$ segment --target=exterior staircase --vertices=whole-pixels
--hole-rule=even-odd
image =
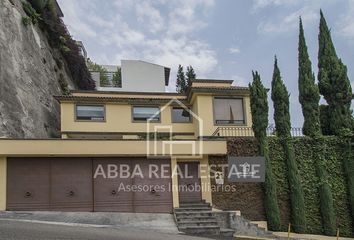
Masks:
[[[207,203],[203,202],[193,203],[188,203],[180,204],[180,208],[175,208],[174,211],[175,218],[179,231],[183,232],[187,234],[196,235],[219,235],[227,237],[231,237],[234,233],[234,229],[224,229],[219,227],[217,219],[213,216],[212,211],[211,205]]]

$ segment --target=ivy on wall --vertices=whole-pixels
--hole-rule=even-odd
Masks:
[[[353,224],[350,212],[350,208],[348,198],[348,192],[345,174],[343,166],[343,161],[346,155],[340,140],[336,137],[325,137],[321,140],[323,145],[325,159],[323,163],[326,171],[328,172],[328,179],[333,195],[335,214],[335,218],[336,225],[340,230],[340,236],[353,236]],[[313,139],[305,137],[292,139],[296,154],[296,160],[298,164],[301,183],[303,187],[305,204],[305,215],[307,223],[306,233],[323,234],[324,231],[321,216],[319,194],[319,180],[316,174],[316,165],[315,143]],[[286,165],[284,161],[284,154],[277,138],[273,137],[269,139],[270,151],[270,157],[272,162],[273,170],[277,180],[278,198],[281,211],[282,229],[286,230],[286,225],[290,222],[289,215],[290,208],[286,211],[287,205],[289,205],[289,186],[286,177]]]
[[[298,165],[300,178],[304,193],[305,209],[305,215],[307,224],[306,233],[319,234],[324,234],[323,226],[320,207],[319,184],[319,180],[316,173],[316,157],[315,150],[319,143],[323,148],[325,158],[321,160],[324,167],[328,174],[328,181],[333,195],[333,199],[335,214],[335,222],[340,231],[340,236],[354,236],[353,222],[349,200],[348,186],[344,166],[344,162],[348,155],[342,140],[340,138],[332,136],[325,136],[315,143],[313,139],[306,137],[293,138],[292,142],[295,149],[296,159]],[[277,137],[269,137],[269,152],[273,171],[277,186],[277,193],[280,212],[281,224],[281,230],[286,232],[288,223],[291,222],[290,215],[291,211],[289,193],[289,184],[287,178],[287,168],[283,149]],[[222,193],[213,193],[213,204],[223,204],[222,209],[233,210],[239,209],[242,206],[241,213],[246,217],[251,217],[251,220],[265,220],[264,212],[258,208],[259,214],[252,210],[252,202],[264,201],[264,196],[260,196],[258,189],[248,186],[246,195],[239,193],[232,196],[233,200],[223,198]],[[235,138],[228,140],[228,154],[235,156],[253,156],[257,148],[257,140],[250,138]],[[214,163],[227,160],[218,158],[210,161]],[[244,205],[240,205],[241,201]],[[254,192],[254,194],[249,193]]]

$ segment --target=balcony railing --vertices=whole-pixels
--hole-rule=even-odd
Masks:
[[[221,137],[254,137],[254,133],[252,128],[250,127],[218,127],[212,135],[212,136]],[[298,127],[294,127],[292,128],[291,129],[291,136],[294,137],[299,137],[303,136],[302,129],[303,128]],[[268,127],[266,130],[267,136],[276,136],[276,129],[273,127]]]
[[[97,88],[98,87],[106,87],[121,88],[121,81],[116,81],[114,80],[114,76],[115,72],[106,72],[102,73],[95,71],[90,71],[92,76],[93,80],[95,80]]]

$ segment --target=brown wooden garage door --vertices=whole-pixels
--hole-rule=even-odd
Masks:
[[[7,172],[7,210],[44,210],[67,211],[92,211],[93,207],[92,178],[92,160],[84,158],[9,158]]]
[[[7,210],[42,210],[65,211],[98,211],[121,212],[144,212],[165,213],[172,212],[172,193],[170,190],[171,178],[160,178],[162,171],[169,176],[171,175],[170,160],[154,160],[142,158],[29,158],[8,158],[7,186]],[[127,178],[121,177],[120,173],[115,177],[115,170],[123,169],[128,166],[130,175],[138,165],[141,170],[142,178],[140,174]],[[99,166],[103,169],[105,176],[99,175],[94,178],[94,174]],[[135,187],[142,187],[145,189],[132,191],[127,188]],[[152,163],[154,173],[149,175],[149,169]]]
[[[153,160],[144,158],[96,158],[94,161],[94,171],[95,175],[94,184],[94,211],[108,211],[150,213],[168,213],[172,212],[172,192],[170,191],[171,177],[162,179],[161,174],[163,170],[166,176],[171,176],[170,160],[164,159]],[[154,173],[149,175],[150,165]],[[114,176],[117,169],[120,174]],[[125,170],[122,176],[121,169]],[[99,174],[103,170],[105,174]],[[127,174],[131,176],[126,178]]]

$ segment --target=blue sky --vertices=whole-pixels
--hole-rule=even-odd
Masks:
[[[354,86],[354,0],[104,0],[58,0],[64,14],[64,21],[74,38],[83,42],[90,58],[100,64],[120,64],[120,59],[140,59],[171,67],[170,85],[167,90],[174,91],[175,77],[178,64],[186,66],[191,64],[195,69],[198,78],[234,79],[236,85],[247,85],[252,79],[251,70],[258,70],[266,87],[270,87],[273,68],[274,55],[277,55],[283,79],[290,93],[292,122],[294,126],[302,126],[302,119],[301,108],[298,102],[297,80],[298,76],[297,66],[298,19],[301,14],[303,19],[307,43],[313,66],[313,70],[317,75],[317,62],[319,10],[323,10],[332,33],[332,37],[339,55],[347,66],[349,76]],[[271,109],[269,123],[274,122]]]

